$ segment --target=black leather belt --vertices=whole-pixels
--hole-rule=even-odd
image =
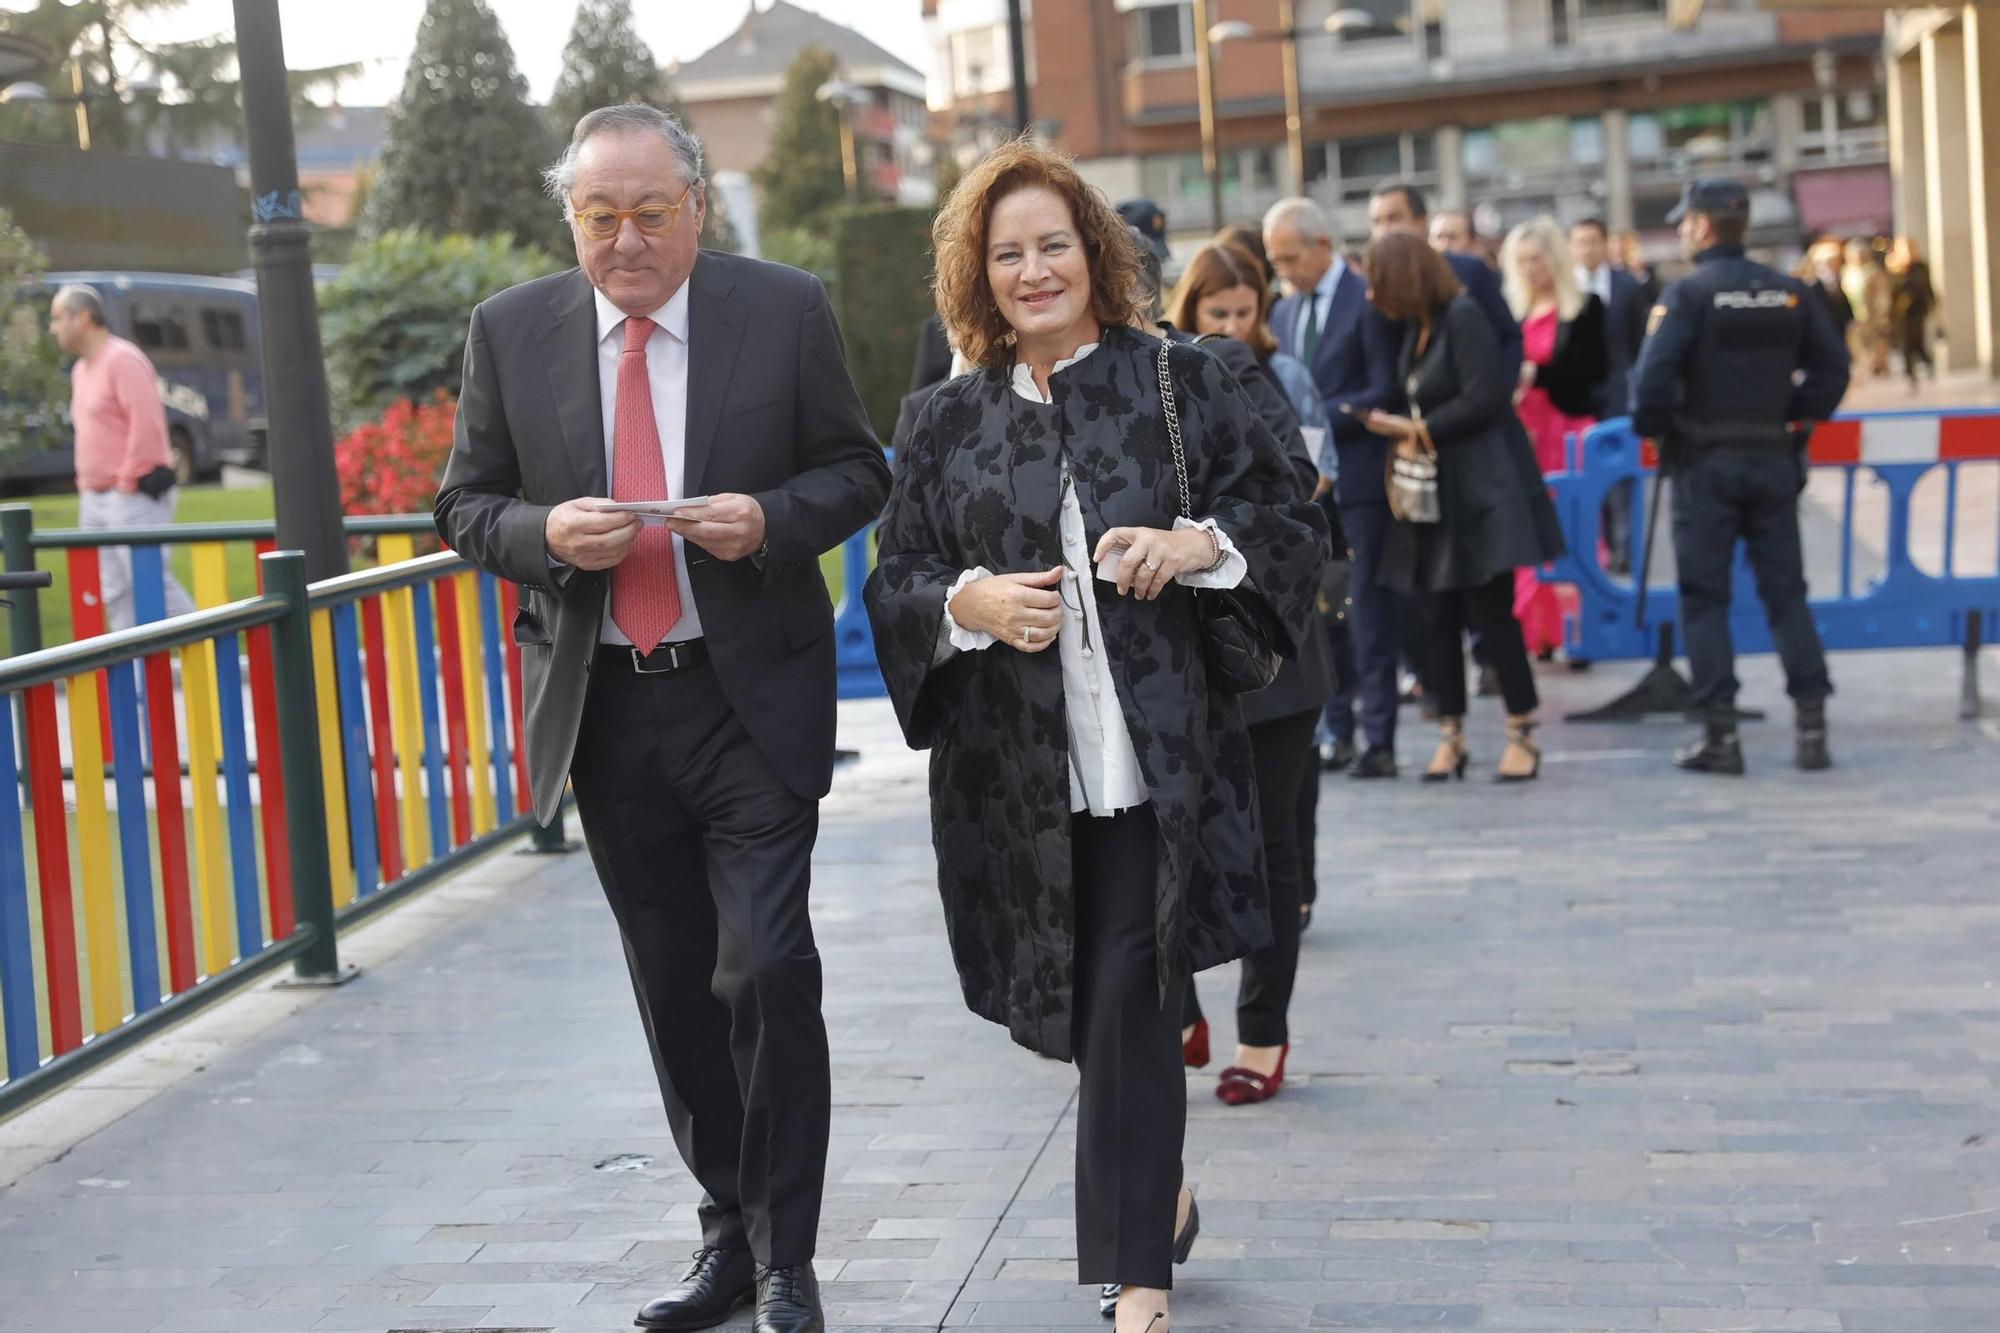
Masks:
[[[710,659],[704,639],[694,639],[662,644],[649,653],[641,653],[630,645],[599,644],[595,661],[600,665],[617,667],[642,675],[665,675],[704,664]]]

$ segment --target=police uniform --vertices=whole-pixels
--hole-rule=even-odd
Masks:
[[[1746,258],[1742,245],[1715,245],[1695,255],[1696,270],[1660,295],[1633,376],[1630,409],[1636,431],[1658,442],[1673,485],[1672,535],[1679,572],[1682,626],[1705,737],[1675,758],[1682,768],[1733,773],[1744,771],[1734,720],[1738,688],[1729,623],[1732,563],[1737,540],[1742,539],[1799,715],[1799,766],[1826,767],[1824,700],[1832,691],[1823,651],[1808,608],[1796,500],[1805,482],[1804,425],[1831,416],[1849,383],[1849,354],[1823,308],[1798,280]],[[1690,213],[1748,218],[1748,194],[1735,181],[1691,181],[1669,221]]]

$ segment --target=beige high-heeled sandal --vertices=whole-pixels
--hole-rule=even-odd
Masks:
[[[1531,737],[1537,723],[1530,717],[1509,715],[1506,746],[1494,777],[1495,782],[1516,783],[1532,781],[1538,779],[1543,753]],[[1508,761],[1516,752],[1526,754],[1531,762],[1526,772],[1509,770]]]

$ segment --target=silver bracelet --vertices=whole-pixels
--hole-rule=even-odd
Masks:
[[[1197,524],[1197,529],[1207,537],[1215,554],[1210,563],[1199,572],[1204,574],[1211,573],[1221,566],[1226,557],[1220,540],[1213,528],[1205,524]]]

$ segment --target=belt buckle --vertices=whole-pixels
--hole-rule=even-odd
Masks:
[[[668,674],[679,668],[678,655],[671,645],[667,645],[669,652],[669,664],[662,668],[647,668],[643,663],[646,655],[634,646],[630,648],[634,672],[638,674]]]

